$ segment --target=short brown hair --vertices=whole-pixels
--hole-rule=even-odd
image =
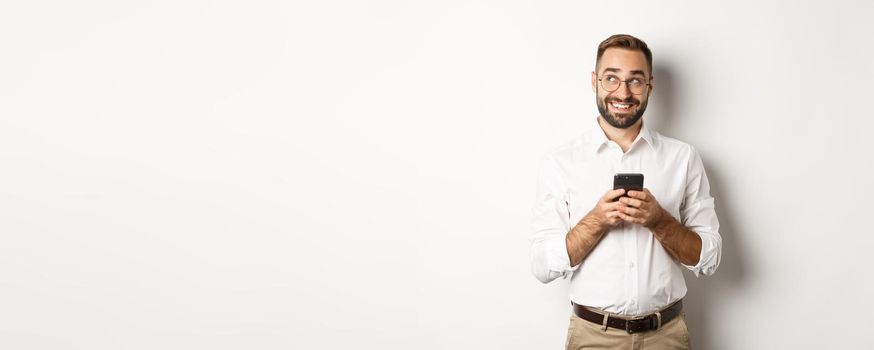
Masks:
[[[596,67],[597,67],[604,52],[609,48],[621,48],[640,51],[644,54],[651,74],[652,72],[652,53],[645,42],[633,36],[626,34],[615,34],[606,39],[599,44],[596,59]]]

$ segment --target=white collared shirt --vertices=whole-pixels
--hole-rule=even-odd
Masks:
[[[542,160],[539,173],[536,201],[533,212],[530,259],[533,273],[538,280],[547,283],[559,277],[570,278],[569,297],[573,302],[621,315],[640,315],[654,312],[685,296],[687,289],[681,268],[690,269],[696,276],[713,274],[719,265],[722,241],[706,174],[700,157],[694,148],[687,144],[650,130],[644,125],[626,154],[618,145],[607,138],[596,119],[594,128],[547,154]],[[673,259],[647,227],[635,224],[624,223],[608,232],[580,264],[571,268],[565,239],[566,235],[596,204],[601,196],[613,188],[613,178],[616,173],[644,173],[644,187],[649,189],[661,206],[682,224],[699,235],[702,241],[702,249],[697,266],[686,266]]]

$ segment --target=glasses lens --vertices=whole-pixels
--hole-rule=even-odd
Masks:
[[[604,89],[609,92],[613,92],[613,91],[617,90],[621,82],[617,77],[613,76],[606,76],[601,79],[601,84]]]
[[[632,94],[636,94],[638,95],[643,93],[646,87],[646,85],[642,80],[634,79],[633,79],[626,82]]]

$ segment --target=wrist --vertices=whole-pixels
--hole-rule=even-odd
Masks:
[[[660,207],[659,209],[658,216],[653,220],[651,224],[647,226],[649,228],[654,231],[663,229],[670,225],[675,219],[666,211]]]
[[[595,217],[591,212],[578,222],[574,229],[577,230],[582,231],[581,233],[590,235],[594,237],[600,236],[609,231],[609,227],[604,223],[596,217]]]

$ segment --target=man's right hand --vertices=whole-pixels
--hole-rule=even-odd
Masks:
[[[623,204],[617,200],[620,197],[625,193],[625,189],[615,189],[607,192],[601,197],[595,206],[587,215],[588,219],[596,225],[596,229],[600,232],[604,232],[608,231],[612,228],[617,226],[623,221],[620,215],[620,208]]]
[[[620,216],[620,210],[624,204],[616,199],[625,193],[625,189],[618,189],[609,191],[603,195],[593,209],[570,230],[566,236],[566,245],[571,266],[575,266],[581,262],[589,253],[606,233],[612,228],[619,225],[623,220]]]

